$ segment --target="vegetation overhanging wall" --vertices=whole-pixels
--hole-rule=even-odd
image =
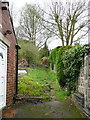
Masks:
[[[77,85],[79,75],[80,71],[80,69],[84,60],[85,51],[85,47],[82,46],[78,44],[74,45],[76,46],[65,46],[58,48],[57,48],[52,51],[50,56],[51,66],[53,69],[53,65],[56,64],[56,68],[57,78],[60,84],[61,88],[67,88],[68,92],[69,90],[71,94],[72,93],[75,92]]]

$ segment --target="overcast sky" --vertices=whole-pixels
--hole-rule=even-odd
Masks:
[[[35,4],[39,4],[41,7],[45,7],[47,5],[44,5],[50,1],[48,0],[7,0],[11,3],[10,4],[14,3],[17,9],[19,9],[23,6],[24,6],[25,3]]]
[[[50,2],[50,0],[6,0],[9,1],[9,6],[11,8],[12,5],[13,5],[14,11],[16,15],[15,19],[16,18],[16,22],[14,23],[14,26],[16,27],[18,25],[18,19],[19,19],[20,15],[19,13],[20,13],[20,11],[21,9],[26,3],[29,3],[29,4],[36,4],[39,5],[41,8],[46,10],[48,7]],[[56,0],[56,1],[59,1],[59,0]],[[3,0],[4,1],[4,0]],[[55,0],[54,0],[55,1]]]
[[[42,6],[43,7],[45,7],[47,4],[47,2],[48,4],[51,0],[7,0],[8,1],[11,3],[9,4],[14,3],[18,9],[22,7],[25,3],[36,4],[38,4]],[[68,1],[72,1],[70,2],[77,1],[84,1],[82,0],[60,0],[63,2]],[[53,1],[61,1],[59,0],[52,0]],[[85,0],[88,1],[90,0]]]
[[[15,11],[16,15],[16,19],[14,25],[15,26],[19,25],[18,24],[19,13],[22,7],[27,3],[31,4],[35,4],[40,5],[40,7],[46,10],[47,9],[49,5],[51,0],[10,0],[6,0],[9,1],[11,7],[12,3],[14,6]],[[58,40],[55,44],[55,41],[53,45],[53,42],[49,45],[52,46],[53,49],[54,47],[58,46]],[[64,2],[67,1],[73,2],[74,1],[84,1],[82,0],[60,0]],[[52,0],[53,1],[61,1],[59,0]],[[90,0],[86,0],[88,1]],[[4,1],[5,0],[3,0],[3,1]]]
[[[15,13],[16,13],[16,20],[15,20],[14,25],[15,27],[18,26],[18,18],[19,18],[19,13],[21,9],[26,3],[29,3],[29,4],[37,4],[37,5],[40,5],[40,7],[44,8],[46,10],[49,4],[50,4],[50,0],[6,0],[9,1],[10,5],[11,6],[13,4],[14,5]],[[58,46],[58,41],[59,43],[61,42],[59,40],[56,41],[56,40],[50,43],[48,47],[49,47],[49,49],[52,49]],[[59,1],[59,0],[56,0],[56,1]],[[55,1],[55,0],[54,0]]]

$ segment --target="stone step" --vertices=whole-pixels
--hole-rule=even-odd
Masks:
[[[80,106],[84,107],[84,96],[78,93],[77,93],[73,95],[75,96],[75,98]]]

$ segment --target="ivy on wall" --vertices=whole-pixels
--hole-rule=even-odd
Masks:
[[[56,49],[57,52],[55,52],[56,54],[56,56],[52,54],[53,58],[54,57],[56,58],[52,59],[51,60],[52,63],[52,60],[54,60],[52,64],[56,64],[56,70],[58,82],[60,83],[61,88],[67,88],[71,93],[75,91],[76,89],[78,77],[79,77],[80,69],[84,60],[85,49],[86,48],[78,44],[74,45],[76,46],[64,46],[60,48],[57,49],[59,50]]]
[[[56,56],[58,51],[60,47],[56,47],[58,48],[53,49],[50,55],[50,62],[52,70],[54,69],[54,64],[56,64]]]
[[[64,73],[65,67],[63,61],[63,57],[65,53],[65,51],[67,51],[72,47],[70,46],[65,46],[61,47],[58,51],[56,57],[57,55],[56,60],[56,70],[57,72],[56,71],[57,75],[58,82],[59,82],[61,87],[64,88],[65,86],[66,81]]]

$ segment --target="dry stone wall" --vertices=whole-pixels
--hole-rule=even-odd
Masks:
[[[86,53],[84,60],[84,64],[82,66],[82,68],[81,68],[79,77],[78,82],[77,91],[76,98],[80,98],[76,100],[80,101],[78,102],[82,101],[81,98],[82,99],[83,97],[83,101],[82,103],[83,103],[82,107],[83,105],[83,109],[89,116],[90,114],[90,55],[87,55]]]

